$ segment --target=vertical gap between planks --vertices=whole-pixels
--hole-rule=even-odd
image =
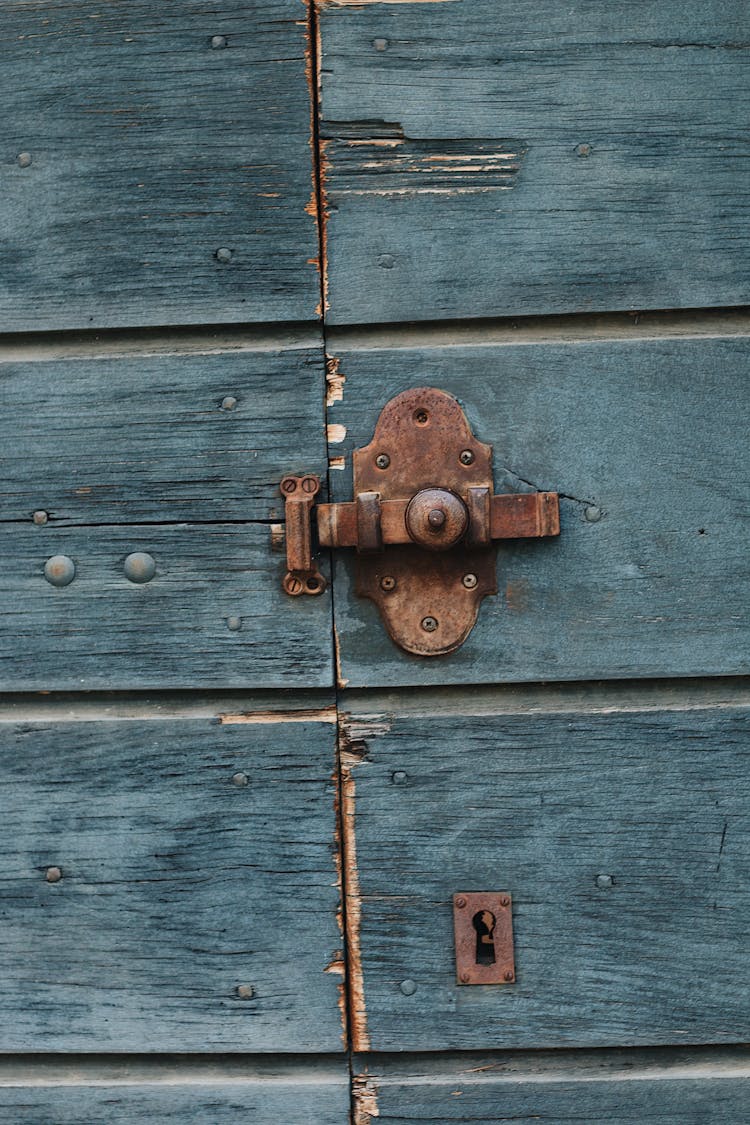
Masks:
[[[316,0],[308,0],[309,85],[311,108],[311,141],[314,209],[317,226],[320,293],[320,320],[326,379],[322,388],[326,442],[327,482],[329,494],[331,485],[330,452],[328,441],[328,369],[333,357],[329,357],[327,335],[327,286],[328,270],[326,228],[327,214],[324,177],[325,157],[320,127],[320,78],[322,62],[319,17]],[[347,836],[344,823],[346,814],[342,764],[343,737],[340,720],[341,693],[334,593],[334,558],[329,558],[331,580],[331,641],[333,653],[335,705],[338,718],[335,751],[336,823],[335,828],[338,847],[342,949],[344,968],[342,1018],[349,1076],[350,1121],[355,1122],[358,1117],[355,1094],[351,1007],[352,1001],[347,911],[348,880],[347,873]]]

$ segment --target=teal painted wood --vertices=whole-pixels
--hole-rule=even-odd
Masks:
[[[0,421],[1,521],[30,521],[34,510],[47,512],[51,524],[115,524],[283,520],[284,511],[278,485],[284,473],[297,470],[326,475],[323,395],[324,377],[322,348],[279,348],[200,354],[160,354],[1,363],[0,368],[4,407]]]
[[[36,1125],[98,1125],[105,1120],[110,1125],[127,1125],[148,1122],[152,1125],[234,1125],[245,1120],[260,1125],[346,1125],[349,1107],[348,1081],[342,1080],[338,1085],[310,1083],[261,1082],[236,1085],[171,1084],[163,1088],[133,1085],[75,1086],[0,1089],[0,1110],[9,1115],[5,1120]]]
[[[4,1051],[281,1052],[339,1051],[342,1046],[337,974],[326,970],[340,949],[334,839],[334,725],[330,722],[285,722],[281,715],[239,725],[173,720],[7,725],[0,729],[3,780],[2,899],[0,905],[0,1049]],[[60,868],[62,879],[49,883],[49,868]]]
[[[360,1085],[362,1104],[378,1107],[378,1117],[363,1115],[364,1125],[408,1125],[415,1122],[471,1122],[480,1125],[495,1125],[512,1120],[527,1125],[565,1125],[606,1121],[616,1125],[641,1125],[645,1121],[655,1121],[662,1125],[742,1125],[746,1122],[750,1083],[747,1073],[740,1077],[707,1075],[684,1078],[634,1072],[626,1063],[619,1078],[591,1077],[573,1074],[567,1079],[547,1076],[525,1081],[522,1076],[498,1077],[490,1060],[490,1074],[470,1075],[465,1068],[451,1067],[449,1060],[442,1056],[444,1076],[420,1079],[419,1075],[369,1077]]]
[[[750,1036],[750,992],[747,979],[747,930],[749,915],[750,820],[745,795],[750,753],[748,710],[740,707],[546,714],[471,714],[471,694],[458,714],[428,712],[408,717],[372,713],[348,724],[352,780],[344,815],[356,839],[357,880],[349,881],[348,913],[362,961],[355,1021],[356,1047],[393,1051],[741,1042]],[[455,980],[452,898],[456,892],[507,891],[512,895],[516,982],[507,986],[461,986]]]
[[[305,210],[311,196],[309,91],[305,80],[306,15],[298,0],[227,0],[215,8],[190,0],[176,7],[167,0],[132,0],[98,5],[89,0],[35,0],[4,5],[3,103],[6,121],[0,177],[4,237],[0,321],[4,330],[187,323],[314,320],[319,299],[316,222]]]
[[[271,550],[271,527],[263,524],[194,524],[87,527],[35,527],[30,524],[7,527],[0,591],[0,683],[4,690],[65,690],[226,687],[245,688],[325,687],[333,685],[330,590],[317,597],[291,598],[280,589],[285,569],[285,555]],[[157,566],[154,579],[141,585],[125,576],[125,559],[133,552],[149,553]],[[60,554],[74,561],[75,580],[61,589],[45,579],[46,561]]]
[[[715,0],[634,7],[623,0],[604,5],[588,1],[570,9],[549,0],[520,5],[507,0],[474,0],[470,3],[322,4],[322,132],[326,139],[330,324],[598,310],[714,306],[748,302],[748,146],[737,126],[750,112],[746,78],[747,28],[743,6]]]
[[[352,552],[335,554],[336,617],[343,679],[351,686],[588,679],[619,677],[727,675],[747,672],[750,647],[750,572],[747,561],[749,476],[746,449],[750,422],[747,391],[748,339],[739,338],[607,340],[503,346],[339,349],[344,399],[330,407],[329,421],[347,428],[344,442],[331,446],[331,454],[346,455],[347,469],[330,474],[336,500],[351,498],[351,450],[369,442],[381,407],[395,394],[409,387],[432,384],[458,396],[480,440],[493,443],[496,491],[554,490],[562,493],[560,539],[501,544],[498,553],[498,595],[484,600],[476,627],[461,649],[448,657],[425,659],[404,654],[387,638],[374,605],[354,595]]]

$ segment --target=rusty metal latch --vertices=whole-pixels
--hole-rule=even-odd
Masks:
[[[559,502],[557,493],[493,494],[492,447],[477,440],[457,400],[435,388],[416,388],[396,396],[381,411],[371,443],[353,452],[354,501],[314,504],[321,483],[315,475],[285,476],[280,485],[285,501],[287,568],[282,587],[289,595],[320,594],[326,586],[314,560],[312,538],[313,515],[320,548],[354,548],[357,552],[357,594],[375,601],[391,638],[406,651],[423,656],[445,654],[459,647],[473,628],[482,598],[496,592],[496,541],[559,535]]]

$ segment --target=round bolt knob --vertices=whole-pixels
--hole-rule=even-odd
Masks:
[[[134,552],[127,556],[124,562],[124,573],[128,580],[137,584],[145,584],[153,578],[156,572],[156,563],[152,556],[145,552]]]
[[[44,574],[47,581],[54,586],[59,587],[64,587],[71,583],[75,577],[76,571],[75,563],[70,557],[63,555],[55,555],[48,559],[44,568]]]
[[[428,488],[420,491],[411,500],[407,508],[405,518],[407,530],[412,541],[429,550],[442,551],[451,548],[463,538],[468,527],[469,519],[468,512],[464,503],[456,494],[446,489]]]

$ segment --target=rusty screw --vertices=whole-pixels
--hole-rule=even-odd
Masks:
[[[478,580],[476,575],[472,573],[469,573],[463,576],[462,581],[463,586],[468,589],[472,589],[476,588]]]
[[[301,485],[304,492],[311,494],[317,491],[318,486],[318,482],[313,476],[307,476],[302,479]]]
[[[511,970],[507,970],[504,974],[504,978],[506,982],[511,982],[514,978],[514,974]]]
[[[500,900],[500,904],[502,907],[506,907],[509,905],[510,901],[508,897],[507,896],[503,896]]]
[[[473,452],[468,449],[464,449],[460,454],[459,459],[461,463],[466,466],[473,464],[475,458]]]
[[[396,580],[393,576],[388,575],[381,577],[380,583],[381,589],[387,592],[394,590],[397,584]]]
[[[468,984],[470,980],[470,974],[468,973],[462,973],[460,977],[461,982],[465,984]]]
[[[456,907],[460,908],[464,908],[466,905],[466,899],[463,897],[458,897],[455,901]]]
[[[376,458],[376,466],[381,469],[387,469],[390,464],[390,458],[387,454],[381,453]]]
[[[281,489],[284,493],[291,494],[297,489],[297,482],[295,478],[291,477],[287,477],[282,480],[281,485]]]
[[[283,580],[283,587],[286,593],[293,596],[299,595],[302,591],[302,582],[299,577],[291,573],[288,573]]]
[[[414,419],[417,424],[422,425],[427,424],[429,416],[427,412],[423,409],[416,411],[414,415]]]
[[[428,514],[428,523],[431,529],[437,531],[441,530],[444,526],[446,522],[446,514],[442,509],[434,508]]]
[[[427,632],[434,632],[438,627],[438,620],[432,616],[427,616],[421,620],[421,625],[422,629]]]

